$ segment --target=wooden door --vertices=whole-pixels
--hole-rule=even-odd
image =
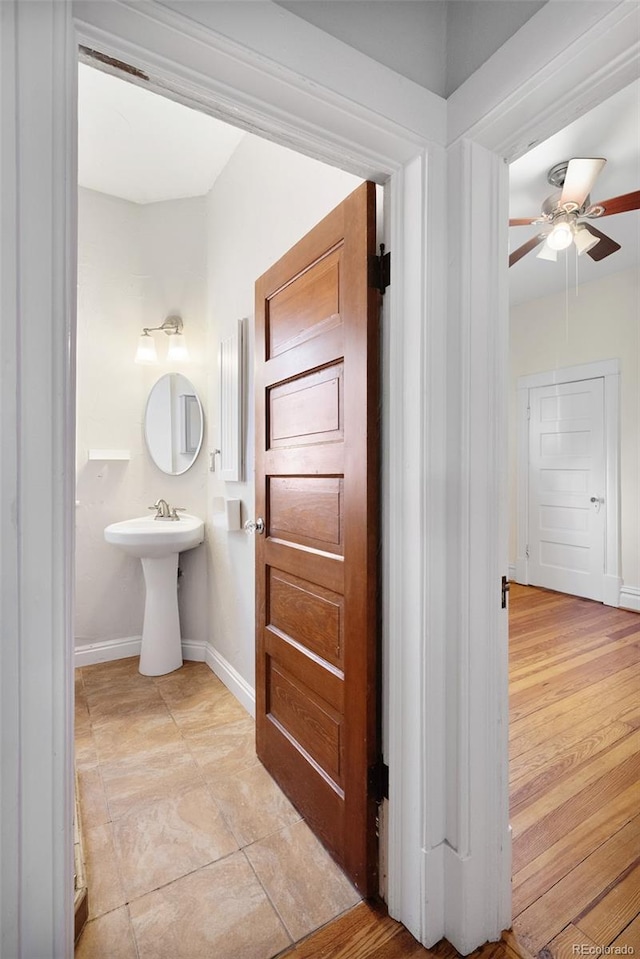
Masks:
[[[379,292],[368,283],[368,267],[375,250],[375,185],[366,182],[334,210],[256,282],[256,512],[264,521],[265,531],[256,537],[257,651],[256,688],[257,749],[259,758],[362,893],[376,893],[377,845],[375,833],[376,801],[370,780],[378,758],[378,627],[379,345],[378,338]]]
[[[605,533],[604,486],[605,478],[604,443],[604,389],[602,377],[558,385],[532,388],[529,395],[530,417],[529,508],[529,580],[530,584],[601,601],[604,587]]]

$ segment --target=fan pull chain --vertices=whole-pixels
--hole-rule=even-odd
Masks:
[[[565,252],[565,336],[567,345],[569,341],[569,275],[568,256]]]
[[[575,296],[578,297],[579,293],[579,286],[578,269],[579,265],[578,252],[577,248],[574,245],[575,255]]]

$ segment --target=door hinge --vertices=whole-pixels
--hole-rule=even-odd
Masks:
[[[385,245],[380,243],[380,253],[378,256],[374,255],[369,257],[369,286],[379,290],[383,296],[386,289],[390,284],[390,260],[391,256],[389,252],[385,252]]]
[[[379,803],[389,795],[389,767],[384,762],[381,757],[373,766],[369,767],[368,777],[369,789],[370,793],[374,796],[376,802]]]
[[[529,405],[527,408],[527,420],[530,420],[531,414],[531,409]]]
[[[525,548],[525,555],[526,559],[529,559],[530,555],[529,547],[528,544]]]
[[[501,605],[502,609],[506,609],[507,605],[507,594],[510,589],[510,584],[508,579],[506,575],[503,575],[501,582]]]

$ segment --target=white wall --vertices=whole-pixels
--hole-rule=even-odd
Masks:
[[[518,376],[611,358],[619,358],[621,362],[621,539],[623,585],[633,588],[640,587],[640,442],[640,394],[639,377],[640,355],[639,307],[640,301],[639,271],[635,268],[580,286],[577,298],[573,289],[569,291],[569,319],[567,324],[565,313],[565,293],[557,294],[522,304],[511,308],[510,467],[510,563],[516,563],[516,384]]]
[[[246,136],[209,194],[207,205],[208,226],[210,318],[212,371],[209,394],[211,410],[217,406],[215,364],[219,339],[229,336],[238,318],[248,318],[247,385],[246,475],[243,483],[224,483],[215,472],[210,475],[209,493],[210,513],[207,528],[207,544],[210,560],[209,614],[212,646],[253,688],[254,684],[254,540],[244,532],[226,532],[223,508],[224,497],[242,499],[242,522],[254,515],[253,437],[253,393],[252,389],[254,284],[258,277],[361,182],[355,177],[261,139]],[[209,420],[209,450],[218,447],[214,415]]]
[[[182,476],[164,475],[150,460],[143,439],[144,408],[150,387],[169,368],[164,358],[168,341],[164,334],[155,334],[160,363],[154,367],[135,365],[135,350],[142,326],[158,326],[171,312],[182,315],[192,360],[178,369],[191,379],[206,409],[206,205],[203,197],[141,206],[81,188],[79,195],[77,446],[76,573],[76,646],[104,640],[141,635],[144,601],[144,586],[140,561],[104,542],[103,529],[111,522],[147,513],[147,506],[160,497],[204,517],[206,513],[206,455],[202,452],[193,467]],[[206,551],[202,548],[183,554],[180,596],[182,637],[202,641],[207,638],[206,611]],[[130,449],[131,461],[106,463],[86,460],[88,449]]]

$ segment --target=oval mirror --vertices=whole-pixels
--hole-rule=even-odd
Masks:
[[[192,383],[180,373],[168,373],[159,378],[150,391],[145,410],[144,432],[147,448],[156,466],[165,473],[176,475],[186,472],[194,463],[202,446],[204,420],[202,406]]]

